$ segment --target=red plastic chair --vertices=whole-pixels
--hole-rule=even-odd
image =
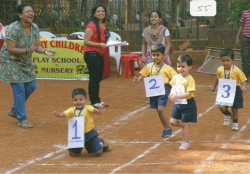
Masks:
[[[131,72],[131,76],[134,76],[134,60],[137,60],[138,62],[139,71],[141,69],[140,58],[140,56],[136,54],[124,54],[123,56],[122,54],[120,60],[119,65],[119,69],[117,75],[117,77],[119,77],[121,68],[121,61],[124,60],[125,62],[125,78],[129,78],[129,66],[130,64]]]

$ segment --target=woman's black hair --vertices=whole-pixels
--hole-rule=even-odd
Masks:
[[[19,16],[19,14],[22,14],[25,7],[28,6],[32,7],[31,4],[27,3],[22,3],[18,5],[17,10],[17,15],[16,13],[13,19],[13,22],[18,21],[22,20],[21,19]]]
[[[94,16],[96,11],[98,7],[103,7],[105,12],[105,18],[101,21],[104,23],[105,23],[106,13],[106,9],[104,5],[100,4],[96,5],[92,8],[91,16],[92,20],[95,24],[97,29],[97,33],[99,41],[101,41],[101,36],[100,29],[97,18]]]
[[[161,17],[161,13],[159,11],[155,10],[151,11],[151,13],[149,15],[149,19],[150,19],[153,12],[157,13],[160,19]]]

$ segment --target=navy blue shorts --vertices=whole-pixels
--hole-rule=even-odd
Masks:
[[[185,123],[187,122],[191,122],[196,123],[197,121],[197,108],[196,103],[194,99],[195,98],[192,98],[187,100],[187,104],[174,104],[173,102],[172,117],[172,118],[180,120]]]
[[[236,90],[234,101],[232,108],[238,109],[243,108],[243,92],[239,86],[238,87],[237,85]]]
[[[168,101],[168,97],[170,92],[169,86],[165,84],[165,95],[157,96],[154,97],[150,97],[150,108],[156,109],[157,107],[158,109],[158,105],[162,105],[162,106],[166,107],[167,101]]]
[[[98,137],[98,132],[94,129],[93,129],[87,133],[85,133],[85,149],[86,149],[88,153],[95,153],[99,151],[103,148],[100,144],[100,141]],[[68,151],[76,154],[80,154],[81,153],[83,148],[70,148],[72,149],[68,149]]]

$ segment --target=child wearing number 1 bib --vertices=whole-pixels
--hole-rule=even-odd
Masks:
[[[232,119],[233,121],[232,128],[231,130],[237,131],[239,130],[238,119],[239,115],[238,113],[238,109],[243,108],[243,94],[246,90],[246,83],[247,79],[243,72],[235,65],[233,64],[234,60],[234,54],[233,50],[229,48],[226,48],[221,51],[220,56],[222,62],[222,66],[219,67],[217,71],[217,77],[215,82],[211,90],[213,93],[218,85],[219,80],[217,79],[222,78],[227,79],[236,80],[236,88],[235,97],[233,102],[233,106],[231,107],[231,111],[232,112],[228,111],[228,106],[219,106],[220,111],[225,115],[224,117],[224,121],[223,125],[227,126],[230,125]],[[229,92],[231,91],[226,91]]]
[[[165,95],[161,95],[152,97],[150,97],[150,108],[154,108],[157,112],[164,127],[163,133],[162,133],[161,137],[170,136],[172,133],[172,128],[171,130],[169,123],[169,119],[167,118],[166,105],[168,100],[169,92],[170,94],[169,81],[177,74],[176,72],[173,68],[168,65],[164,64],[164,60],[165,46],[161,44],[152,45],[151,50],[153,62],[146,65],[140,72],[140,76],[138,77],[135,76],[133,81],[138,83],[138,82],[142,81],[144,77],[162,75],[164,81]]]
[[[182,127],[183,139],[181,146],[179,148],[179,149],[184,150],[186,150],[190,148],[190,144],[188,139],[189,131],[189,123],[196,123],[197,121],[197,108],[196,103],[194,99],[194,92],[196,91],[195,82],[195,81],[189,72],[192,67],[192,58],[190,55],[186,54],[187,55],[181,55],[178,59],[177,66],[177,70],[179,73],[178,75],[174,76],[174,78],[170,81],[170,85],[172,85],[172,89],[169,97],[171,101],[173,101],[172,117],[170,120],[170,124],[173,126]],[[181,93],[177,93],[173,90],[177,85],[184,88],[183,92]],[[186,99],[186,103],[177,103],[176,101],[182,99]]]
[[[63,118],[70,118],[74,117],[85,116],[85,149],[86,149],[88,153],[94,153],[98,156],[104,152],[108,151],[109,147],[108,145],[103,138],[99,138],[98,136],[98,132],[94,129],[94,126],[93,113],[97,114],[101,113],[101,112],[103,108],[101,108],[97,109],[90,105],[87,105],[87,95],[85,90],[81,88],[77,88],[73,90],[72,94],[72,98],[74,106],[75,107],[70,107],[70,108],[63,112],[59,112],[55,111],[53,113],[56,117]],[[83,148],[72,148],[68,149],[69,153],[69,155],[73,156],[77,156],[80,155]]]

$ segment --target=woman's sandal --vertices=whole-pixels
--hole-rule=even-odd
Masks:
[[[15,112],[14,114],[11,110],[10,112],[9,110],[8,115],[9,116],[13,118],[17,119],[17,116]]]
[[[26,129],[31,128],[33,128],[33,125],[27,120],[23,120],[23,121],[18,123],[18,127],[19,126]]]

